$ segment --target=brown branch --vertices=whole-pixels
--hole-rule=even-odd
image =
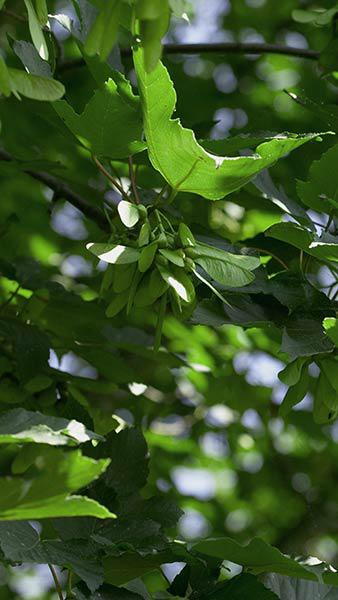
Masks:
[[[23,172],[44,184],[55,192],[56,197],[65,199],[84,214],[89,219],[93,221],[102,229],[106,231],[110,231],[108,222],[103,212],[95,206],[91,204],[84,198],[70,188],[66,183],[47,173],[40,171],[36,171],[29,169],[24,169]],[[0,150],[0,161],[14,162],[15,158],[3,150]]]
[[[95,164],[99,170],[112,184],[121,194],[128,202],[130,200],[128,195],[123,188],[119,183],[105,168],[95,155],[92,155],[93,160]]]
[[[314,50],[276,44],[258,43],[223,42],[225,43],[174,44],[172,43],[163,45],[163,52],[165,55],[176,54],[220,54],[245,54],[249,55],[268,54],[278,54],[313,60],[318,60],[320,52]],[[67,61],[59,65],[59,72],[64,71],[84,66],[86,62],[81,58]],[[121,50],[121,57],[130,57],[132,54],[132,48],[125,48]]]

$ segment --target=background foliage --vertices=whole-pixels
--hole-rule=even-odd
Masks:
[[[100,0],[49,1],[9,0],[0,2],[1,223],[0,228],[0,478],[0,599],[25,596],[49,599],[55,592],[55,583],[46,565],[51,565],[59,598],[198,598],[337,598],[338,576],[326,563],[336,564],[338,495],[337,482],[338,345],[337,212],[337,8],[330,1],[216,0],[210,1]],[[198,53],[165,50],[161,67],[161,37],[168,44],[245,43],[278,45],[277,52],[213,51],[205,47]],[[294,56],[281,53],[285,46],[294,48]],[[216,166],[211,154],[226,158]]]

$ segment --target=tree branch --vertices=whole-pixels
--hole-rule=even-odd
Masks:
[[[291,56],[298,58],[303,58],[313,60],[318,60],[320,52],[313,50],[275,44],[260,43],[223,42],[225,43],[174,44],[172,43],[163,45],[163,52],[165,55],[176,54],[203,54],[207,53],[224,54],[279,54]],[[71,69],[80,67],[85,65],[85,61],[81,58],[67,61],[59,65],[59,72]],[[121,57],[130,57],[132,54],[132,48],[126,48],[121,50]]]
[[[66,183],[47,173],[39,171],[35,171],[30,169],[24,169],[23,172],[44,184],[55,192],[56,197],[65,199],[84,214],[89,219],[93,221],[102,229],[106,231],[110,230],[107,220],[103,212],[95,206],[91,204],[84,198],[72,190]],[[12,162],[16,161],[13,157],[4,150],[0,149],[0,161]]]

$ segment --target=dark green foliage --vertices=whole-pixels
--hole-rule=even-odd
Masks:
[[[337,9],[331,2],[311,3],[240,0],[207,4],[173,0],[0,0],[0,190],[0,600],[22,594],[17,585],[23,565],[50,565],[54,577],[34,600],[50,600],[55,588],[60,600],[249,600],[336,598],[337,531],[338,303],[338,194]],[[196,38],[196,31],[210,41],[239,40],[250,45],[191,48],[162,45],[164,36],[171,43]]]

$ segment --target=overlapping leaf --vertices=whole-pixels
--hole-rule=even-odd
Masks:
[[[253,176],[286,154],[312,139],[317,138],[316,134],[294,135],[280,134],[270,141],[259,145],[255,156],[223,157],[210,154],[196,141],[193,131],[183,128],[179,121],[172,118],[176,102],[176,94],[167,70],[160,62],[150,74],[145,69],[142,48],[134,52],[134,60],[142,102],[144,125],[150,159],[154,167],[159,171],[174,190],[195,193],[212,200],[220,199],[249,182]]]

